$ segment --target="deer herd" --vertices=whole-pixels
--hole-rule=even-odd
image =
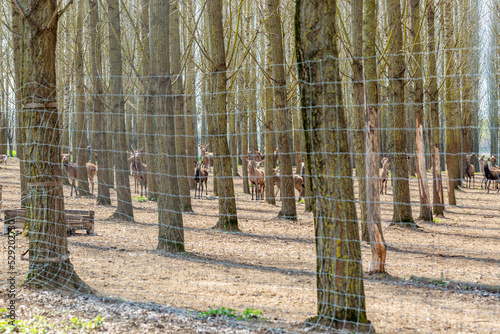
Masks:
[[[261,166],[264,162],[266,156],[257,150],[253,153],[249,150],[245,159],[248,170],[248,178],[251,189],[252,200],[263,200],[265,188],[265,173]],[[194,198],[201,198],[205,189],[205,196],[209,196],[207,184],[209,175],[209,170],[213,167],[214,153],[206,151],[210,144],[206,143],[199,146],[201,154],[201,161],[195,160],[194,180],[196,185]],[[140,159],[145,149],[136,150],[132,147],[129,159],[131,173],[135,181],[135,191],[142,196],[146,194],[147,186],[147,165]],[[476,155],[483,178],[481,182],[481,189],[484,185],[489,194],[492,181],[496,186],[497,194],[500,190],[500,167],[496,165],[497,157],[494,155],[487,159],[483,156]],[[62,154],[62,164],[71,185],[71,197],[76,185],[78,167],[76,163],[71,162],[72,151],[66,154]],[[382,157],[381,162],[381,168],[379,173],[380,181],[380,194],[387,194],[387,187],[391,162],[390,157]],[[299,201],[303,198],[305,186],[305,164],[299,160],[300,175],[293,175],[294,188],[299,192]],[[465,186],[474,187],[475,181],[475,168],[471,161],[473,154],[467,154],[464,172],[465,178]],[[281,178],[278,165],[278,151],[276,147],[273,156],[273,167],[272,184],[278,188],[276,197],[281,189]],[[89,183],[92,185],[92,194],[94,191],[94,179],[97,170],[97,166],[87,161],[86,166]],[[0,155],[0,163],[7,164],[7,155]]]

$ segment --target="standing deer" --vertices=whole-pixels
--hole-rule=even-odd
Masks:
[[[131,151],[131,157],[128,159],[131,160],[131,165],[132,175],[134,176],[136,189],[135,190],[137,194],[137,182],[140,186],[140,196],[143,197],[143,188],[146,195],[147,189],[147,165],[141,162],[141,154],[143,151],[143,147],[139,150]]]
[[[380,194],[383,194],[383,189],[385,183],[385,193],[387,196],[387,188],[389,169],[388,171],[390,164],[390,158],[388,157],[381,159],[382,165],[382,169],[380,172],[380,179],[381,177],[380,184]]]
[[[63,160],[63,167],[68,177],[68,179],[71,185],[71,191],[70,196],[72,196],[73,189],[75,189],[75,194],[77,194],[76,185],[77,174],[78,168],[77,164],[70,162],[70,158],[72,154],[71,150],[68,154],[62,154]],[[97,166],[91,163],[87,162],[86,165],[87,172],[87,176],[89,181],[92,185],[92,195],[94,190],[94,178],[97,170]]]
[[[256,200],[263,199],[263,195],[265,184],[264,186],[265,173],[258,169],[261,163],[254,160],[252,160],[247,157],[244,157],[248,164],[248,168],[249,180],[251,182],[252,194],[252,201],[254,198],[254,187],[255,185]]]
[[[87,161],[86,166],[88,179],[92,186],[92,193],[91,191],[92,195],[94,191],[94,178],[96,174],[97,170],[97,166]]]
[[[303,196],[304,188],[305,190],[304,184],[304,180],[303,176],[295,175],[294,176],[294,187],[299,193],[299,197],[298,202],[299,200],[299,203]],[[278,187],[278,191],[277,191],[276,195],[277,197],[281,189],[281,179],[280,175],[277,174],[277,168],[276,168],[274,169],[273,170],[273,177],[274,185]]]
[[[195,160],[195,166],[196,166],[194,178],[196,183],[195,186],[195,193],[194,197],[196,200],[196,196],[198,192],[198,198],[200,198],[201,199],[203,188],[203,182],[205,185],[206,195],[208,195],[208,188],[207,184],[208,178],[208,171],[205,169],[201,167],[201,163]]]
[[[473,187],[474,187],[475,175],[475,167],[470,162],[472,155],[473,154],[468,154],[470,155],[466,155],[466,166],[465,171],[466,183],[468,183],[468,187],[470,188],[470,182],[472,178]]]
[[[199,145],[201,152],[202,157],[201,164],[205,166],[205,168],[209,168],[209,166],[213,166],[214,156],[212,152],[208,152],[207,149],[207,148],[209,145],[209,143],[205,143],[205,145]]]

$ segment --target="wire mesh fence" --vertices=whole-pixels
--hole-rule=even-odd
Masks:
[[[20,42],[13,33],[11,49],[0,50],[0,61],[10,70],[0,74],[0,198],[3,235],[0,239],[0,331],[26,331],[37,326],[46,331],[102,330],[112,332],[324,332],[495,332],[500,330],[500,223],[498,148],[498,97],[495,37],[470,3],[453,11],[450,0],[439,4],[435,24],[432,1],[417,5],[423,17],[404,23],[409,33],[388,29],[394,18],[388,2],[378,5],[378,34],[373,34],[373,56],[360,55],[356,41],[356,0],[348,10],[344,2],[326,16],[343,28],[314,50],[313,38],[328,29],[314,31],[324,20],[312,23],[297,10],[295,27],[291,4],[281,4],[283,19],[273,10],[243,1],[246,15],[254,10],[260,14],[245,19],[235,4],[227,4],[224,25],[218,21],[212,6],[221,2],[193,3],[120,1],[123,10],[120,24],[118,2],[99,14],[93,1],[74,9],[74,20],[63,19],[68,6],[49,8],[60,21],[49,20],[42,35],[30,15],[17,0],[13,2],[11,31],[17,31],[16,20],[24,19],[22,36],[46,38],[47,68],[29,56],[36,43]],[[84,44],[67,29],[73,24],[90,39]],[[110,21],[108,33],[98,24],[103,15]],[[399,35],[407,36],[404,45],[394,47]],[[267,32],[279,26],[279,33],[259,34],[258,26]],[[240,15],[248,31],[238,32]],[[56,38],[66,42],[66,48],[58,46],[56,62]],[[54,324],[41,323],[38,310]],[[64,35],[49,28],[58,22]],[[23,62],[7,62],[23,53]],[[351,28],[340,19],[352,18]],[[224,32],[235,38],[218,39]]]

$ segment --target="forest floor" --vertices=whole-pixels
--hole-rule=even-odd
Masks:
[[[79,276],[102,297],[70,296],[30,291],[20,288],[18,318],[26,320],[36,314],[41,314],[51,322],[69,321],[74,316],[89,320],[99,315],[105,318],[102,330],[115,333],[132,332],[140,333],[197,332],[217,333],[252,332],[301,332],[310,330],[301,324],[316,312],[316,266],[313,215],[304,211],[304,204],[298,204],[298,222],[287,221],[276,218],[281,207],[254,201],[242,191],[242,178],[234,178],[240,233],[227,233],[212,229],[218,218],[218,201],[213,195],[213,184],[210,176],[207,196],[192,200],[194,213],[183,214],[186,253],[175,255],[164,254],[156,251],[158,239],[157,211],[155,202],[137,202],[137,194],[133,193],[134,222],[124,222],[108,219],[116,209],[116,193],[112,190],[112,206],[96,206],[95,198],[69,197],[69,187],[65,187],[65,209],[95,210],[95,235],[77,235],[68,238],[72,262]],[[378,333],[410,332],[431,333],[483,333],[500,332],[500,295],[446,284],[447,279],[486,284],[500,284],[500,195],[478,189],[480,182],[476,180],[475,188],[465,188],[457,192],[458,206],[446,206],[445,217],[436,219],[432,223],[417,221],[419,228],[411,229],[388,225],[392,215],[392,188],[389,181],[388,194],[381,196],[384,237],[388,246],[386,276],[365,275],[364,284],[368,316]],[[0,169],[0,183],[3,187],[3,208],[20,208],[19,164],[16,159],[9,159],[9,167]],[[234,309],[239,315],[249,308],[261,311],[266,321],[254,322],[203,319],[198,313],[222,307]],[[7,237],[0,237],[0,309],[6,301]],[[412,177],[410,181],[413,218],[419,217],[419,200],[417,180]],[[28,262],[17,261],[19,283],[27,274]],[[363,266],[366,271],[370,255],[370,245],[362,243]],[[441,280],[435,284],[417,283],[410,276],[430,277]],[[19,236],[17,247],[23,253],[28,247],[27,238]]]

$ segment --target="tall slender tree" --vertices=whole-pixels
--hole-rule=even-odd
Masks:
[[[307,163],[312,166],[312,178],[318,193],[315,215],[316,248],[317,256],[317,295],[318,305],[317,316],[310,320],[325,326],[360,331],[367,330],[368,322],[365,308],[364,287],[362,277],[361,254],[356,214],[346,117],[342,101],[342,93],[340,81],[337,41],[339,37],[336,30],[336,1],[298,0],[295,24],[298,68],[300,82],[302,115],[304,120],[308,157]]]
[[[219,218],[215,228],[225,230],[238,230],[238,222],[236,212],[236,207],[230,153],[227,138],[226,85],[227,84],[225,50],[223,29],[222,0],[213,0],[207,3],[208,17],[208,23],[211,28],[210,39],[210,54],[211,64],[210,73],[211,85],[214,89],[216,94],[213,97],[213,108],[211,108],[212,117],[214,121],[209,124],[211,128],[210,133],[216,141],[214,156],[215,164],[214,169],[218,170],[217,174],[219,178],[217,183],[219,200]]]
[[[399,223],[403,226],[415,226],[411,210],[409,184],[409,177],[406,148],[405,114],[404,97],[405,87],[405,77],[404,73],[406,68],[403,51],[403,41],[402,26],[401,5],[399,0],[387,0],[388,25],[390,38],[389,54],[390,54],[389,78],[390,84],[390,106],[394,121],[393,135],[391,137],[391,149],[393,156],[392,162],[393,168],[393,217],[392,219],[393,223]]]
[[[272,74],[274,89],[274,106],[276,115],[278,135],[277,133],[279,153],[280,151],[279,160],[281,176],[281,190],[282,208],[278,215],[279,217],[296,221],[297,217],[295,199],[295,191],[293,182],[293,176],[290,139],[292,132],[287,123],[287,114],[289,110],[287,106],[286,81],[283,44],[283,37],[279,7],[280,0],[267,0],[269,20],[268,26],[271,44],[272,60]]]
[[[78,276],[70,260],[67,238],[67,228],[64,210],[63,190],[61,181],[60,146],[52,144],[60,141],[59,113],[56,98],[56,56],[57,32],[59,14],[56,0],[48,0],[38,3],[38,6],[29,7],[29,1],[20,1],[14,9],[22,17],[24,28],[21,35],[24,53],[23,64],[30,71],[23,71],[21,81],[26,83],[21,89],[23,108],[22,126],[26,129],[24,143],[31,148],[24,152],[25,166],[24,170],[30,190],[26,202],[26,217],[29,224],[29,269],[25,283],[33,288],[89,292],[93,292]],[[29,18],[24,8],[31,8]]]
[[[158,151],[165,154],[158,154],[156,164],[161,175],[158,198],[158,211],[159,229],[157,249],[166,252],[183,252],[185,248],[183,223],[177,173],[177,168],[175,134],[175,121],[172,94],[173,96],[170,69],[170,37],[169,33],[170,5],[170,0],[153,0],[150,7],[151,23],[151,61],[154,86],[156,103],[159,117],[158,126],[160,138],[158,142]]]

